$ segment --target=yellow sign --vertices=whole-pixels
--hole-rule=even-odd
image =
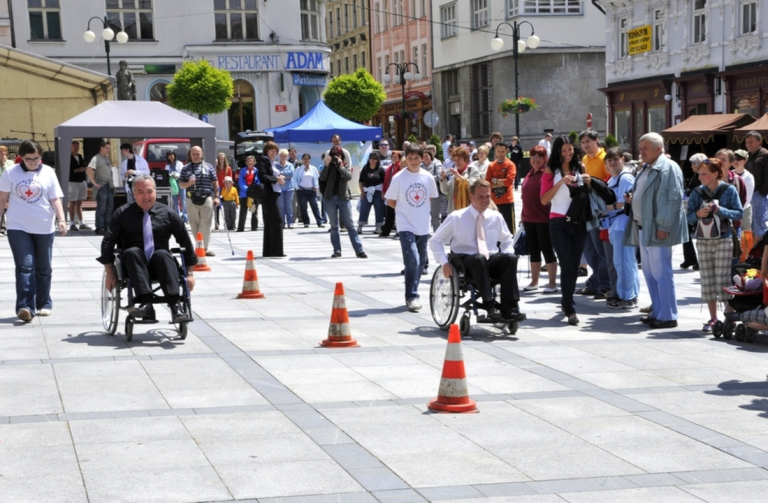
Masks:
[[[652,29],[651,25],[645,25],[628,31],[628,51],[629,55],[632,55],[650,51],[651,49],[651,39]]]

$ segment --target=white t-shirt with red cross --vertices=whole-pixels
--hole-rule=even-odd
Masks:
[[[438,197],[437,187],[433,177],[428,171],[421,169],[416,173],[412,173],[407,169],[403,169],[394,176],[385,195],[385,199],[398,201],[395,207],[397,232],[406,231],[412,232],[419,236],[430,234],[430,199]]]
[[[63,193],[53,169],[43,164],[35,171],[26,171],[18,164],[7,170],[0,179],[0,192],[10,192],[7,214],[7,230],[21,230],[31,234],[52,234],[55,230],[55,211],[51,204],[51,199],[62,198]]]

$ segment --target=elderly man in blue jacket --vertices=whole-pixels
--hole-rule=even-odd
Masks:
[[[636,179],[632,192],[625,195],[625,202],[631,203],[630,218],[623,240],[624,246],[639,246],[645,279],[652,302],[652,312],[641,320],[652,328],[672,328],[677,326],[677,305],[672,265],[672,247],[688,240],[688,229],[683,201],[683,176],[680,167],[664,154],[663,138],[657,133],[646,133],[639,141],[640,156],[644,164]]]

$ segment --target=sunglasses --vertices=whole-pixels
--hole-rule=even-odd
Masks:
[[[711,160],[707,159],[704,160],[700,163],[703,164],[708,165],[712,164]]]

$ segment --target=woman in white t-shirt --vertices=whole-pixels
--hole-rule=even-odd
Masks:
[[[26,140],[19,145],[18,154],[23,162],[7,169],[0,180],[0,209],[8,202],[7,219],[7,234],[15,264],[16,288],[16,310],[18,318],[29,323],[35,315],[46,316],[51,314],[52,304],[50,293],[52,272],[51,265],[53,241],[57,218],[59,231],[63,237],[67,233],[66,220],[61,200],[63,193],[53,169],[41,163],[42,149],[37,142]]]

